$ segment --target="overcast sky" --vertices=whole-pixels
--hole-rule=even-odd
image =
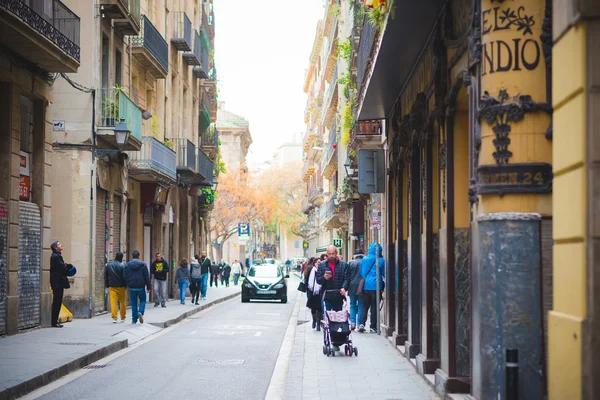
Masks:
[[[271,159],[276,150],[284,141],[291,141],[294,132],[301,138],[305,130],[304,111],[306,96],[303,91],[304,74],[312,47],[317,21],[324,16],[323,0],[283,0],[279,1],[215,0],[214,5],[216,34],[215,39],[215,57],[218,79],[219,101],[225,101],[227,110],[243,116],[249,121],[253,142],[248,155],[248,162],[250,167]]]

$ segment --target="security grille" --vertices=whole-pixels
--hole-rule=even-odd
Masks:
[[[40,281],[41,259],[41,215],[37,204],[26,202],[19,202],[19,237],[18,268],[18,293],[19,297],[18,320],[18,329],[30,328],[39,325],[40,319],[40,306],[41,288]]]
[[[122,210],[121,209],[122,199],[118,196],[114,196],[113,199],[113,256],[113,260],[115,255],[116,257],[116,253],[122,251],[120,243],[121,243],[121,214]]]
[[[106,247],[109,233],[107,223],[108,207],[106,191],[97,187],[96,202],[96,224],[95,237],[96,241],[95,250],[95,270],[94,274],[95,288],[95,309],[96,313],[105,312],[104,278],[104,269],[106,261]]]
[[[8,202],[5,200],[0,198],[0,334],[6,334],[6,306],[8,271],[8,242],[7,238],[8,232]]]

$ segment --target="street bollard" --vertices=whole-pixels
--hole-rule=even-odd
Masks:
[[[519,370],[518,363],[518,349],[506,349],[506,360],[505,364],[506,382],[506,400],[518,400],[518,374]]]

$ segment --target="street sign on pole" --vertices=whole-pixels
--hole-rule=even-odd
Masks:
[[[340,238],[337,238],[333,239],[333,244],[336,248],[341,249],[343,244],[343,240]]]
[[[303,243],[303,249],[308,249],[309,247],[309,243],[305,241]]]
[[[358,149],[358,192],[363,194],[372,193],[385,193],[385,179],[386,175],[385,162],[385,153],[383,149]]]

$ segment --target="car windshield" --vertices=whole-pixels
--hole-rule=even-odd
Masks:
[[[249,272],[248,276],[258,278],[272,278],[281,277],[281,272],[280,268],[276,265],[270,264],[265,265],[260,265],[252,267]]]

